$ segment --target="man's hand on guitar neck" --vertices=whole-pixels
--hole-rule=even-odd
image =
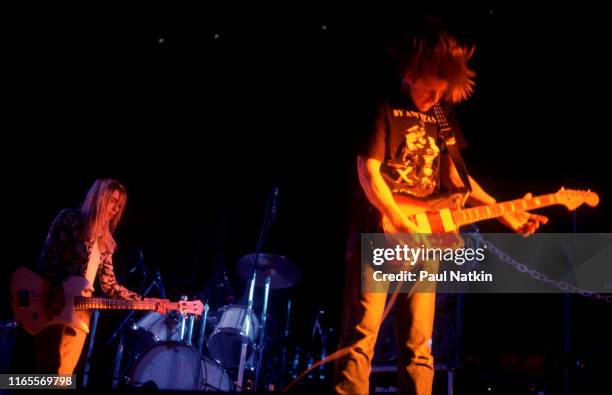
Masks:
[[[546,224],[548,221],[548,217],[541,215],[535,214],[525,211],[521,211],[505,215],[499,219],[500,221],[510,228],[526,237],[534,234],[541,224]],[[527,193],[524,197],[524,199],[529,199],[532,197],[532,193]]]

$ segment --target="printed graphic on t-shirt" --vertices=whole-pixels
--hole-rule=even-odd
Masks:
[[[425,197],[435,192],[438,184],[438,171],[440,150],[436,143],[436,137],[437,124],[428,124],[425,120],[434,120],[417,112],[421,116],[409,117],[412,125],[405,128],[399,136],[401,138],[403,133],[403,139],[397,140],[397,150],[391,152],[392,158],[386,161],[384,172],[389,186],[394,194],[406,194],[418,197]],[[402,116],[409,115],[411,112],[403,112]],[[394,118],[398,117],[398,113],[394,110]]]

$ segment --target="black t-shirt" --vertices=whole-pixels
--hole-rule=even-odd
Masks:
[[[358,147],[358,154],[366,158],[378,159],[381,163],[381,175],[394,195],[404,195],[419,199],[445,192],[451,188],[448,175],[444,169],[448,168],[449,155],[442,147],[437,121],[434,115],[433,109],[425,113],[418,111],[409,95],[398,92],[379,104],[370,133],[362,141]],[[377,210],[370,205],[360,187],[352,206],[353,208],[351,229],[363,232],[377,232],[380,215]],[[466,145],[462,134],[449,105],[441,104],[455,135],[458,147],[463,149]]]
[[[400,194],[418,198],[424,198],[441,192],[441,183],[446,176],[440,174],[446,153],[442,151],[442,143],[439,137],[439,128],[432,109],[426,113],[418,111],[409,96],[399,93],[392,98],[381,103],[378,108],[371,134],[365,140],[358,153],[367,158],[378,159],[381,163],[381,174],[394,195]],[[452,117],[448,117],[449,107],[443,106],[457,138],[460,147],[465,146],[460,132]]]

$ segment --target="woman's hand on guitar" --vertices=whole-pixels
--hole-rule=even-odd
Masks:
[[[183,314],[190,314],[201,315],[204,309],[203,303],[199,300],[187,301],[182,300],[178,302],[178,311]],[[145,298],[144,301],[151,302],[155,303],[156,308],[155,311],[161,314],[166,314],[170,307],[170,301],[167,299],[149,298]],[[174,305],[173,309],[176,308],[176,304],[172,303]]]
[[[145,298],[144,301],[151,302],[155,303],[156,307],[156,312],[161,314],[165,314],[167,313],[169,300],[168,299],[150,298]]]

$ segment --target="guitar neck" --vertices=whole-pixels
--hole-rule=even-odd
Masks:
[[[507,214],[511,214],[518,211],[524,211],[536,209],[553,205],[559,204],[554,193],[532,197],[529,199],[518,199],[490,205],[479,206],[470,208],[456,210],[452,212],[454,222],[459,226],[465,225],[481,221],[500,217]]]
[[[96,309],[111,310],[156,310],[157,306],[157,303],[153,301],[144,301],[128,300],[93,297],[79,297],[74,298],[75,309],[80,310]],[[178,309],[178,303],[168,302],[167,307],[169,310]]]

